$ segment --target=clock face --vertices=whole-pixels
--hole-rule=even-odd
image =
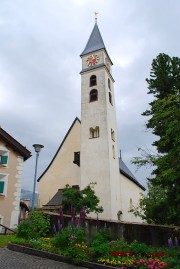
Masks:
[[[99,57],[96,55],[90,55],[87,60],[86,62],[87,66],[92,66],[96,65],[99,61]]]

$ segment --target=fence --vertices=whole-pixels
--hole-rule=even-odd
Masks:
[[[96,231],[107,229],[110,233],[113,240],[124,240],[128,242],[132,242],[132,241],[136,240],[141,243],[145,243],[149,245],[158,247],[163,246],[167,246],[168,240],[170,237],[173,241],[176,238],[180,240],[180,227],[174,226],[154,225],[142,223],[134,223],[115,221],[97,220],[89,218],[85,218],[85,225],[87,233],[89,240],[91,240]],[[58,227],[59,213],[50,213],[51,219],[51,227]],[[71,223],[71,216],[64,215],[64,225],[66,226]]]

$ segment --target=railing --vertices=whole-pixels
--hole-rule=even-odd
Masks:
[[[3,235],[1,234],[6,235],[12,233],[13,233],[14,235],[15,231],[1,224],[0,223],[0,227],[4,228],[3,229],[2,228],[3,232],[0,231],[0,235]],[[8,233],[8,231],[9,231],[9,232]]]

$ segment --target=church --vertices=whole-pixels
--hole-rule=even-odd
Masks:
[[[95,189],[95,193],[100,199],[100,203],[104,211],[99,215],[99,219],[127,221],[130,222],[141,222],[141,219],[129,212],[133,205],[137,205],[140,197],[144,193],[145,189],[138,181],[131,172],[118,154],[116,115],[114,92],[114,79],[112,73],[112,62],[104,43],[96,21],[94,27],[85,48],[80,56],[82,60],[81,81],[81,120],[76,118],[69,129],[58,149],[55,155],[46,169],[38,179],[39,207],[46,207],[59,206],[61,202],[62,190],[66,184],[82,189],[92,182],[96,182]],[[96,216],[90,213],[91,218]]]

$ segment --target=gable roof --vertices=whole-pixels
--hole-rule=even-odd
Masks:
[[[85,48],[81,54],[80,56],[82,56],[89,53],[99,50],[104,49],[106,50],[103,40],[98,27],[97,23],[95,23],[94,27],[87,43]]]
[[[0,139],[6,143],[9,147],[13,148],[13,150],[17,152],[22,156],[24,157],[24,160],[26,160],[31,157],[31,153],[30,151],[25,148],[27,147],[25,147],[16,140],[13,137],[0,127]]]
[[[145,191],[146,189],[140,184],[132,173],[122,160],[123,159],[119,158],[119,165],[120,173],[121,173],[125,176],[127,177],[132,181],[143,190]]]
[[[64,138],[58,149],[49,165],[48,166],[38,179],[38,181],[37,179],[38,183],[43,176],[48,170],[58,154],[65,141],[69,134],[76,122],[77,120],[80,124],[81,122],[78,117],[76,117],[69,129]]]

